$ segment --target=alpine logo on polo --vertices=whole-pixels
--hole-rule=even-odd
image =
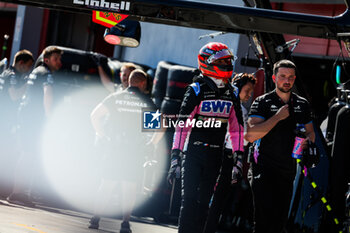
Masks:
[[[278,109],[279,108],[275,105],[271,105],[270,110],[273,111],[277,111]]]
[[[207,101],[202,101],[201,108],[201,112],[206,113],[224,113],[228,114],[230,111],[232,104],[232,102],[231,101],[213,100],[205,100]]]
[[[303,112],[301,110],[301,106],[295,106],[294,108],[294,112]]]

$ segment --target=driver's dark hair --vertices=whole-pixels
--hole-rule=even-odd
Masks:
[[[273,67],[273,73],[275,76],[278,72],[278,69],[282,67],[285,68],[294,68],[292,69],[296,70],[296,65],[291,61],[286,59],[282,59],[284,60],[281,60],[275,63]]]

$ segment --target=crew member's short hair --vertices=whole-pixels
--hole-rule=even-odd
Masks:
[[[278,72],[278,69],[282,67],[285,68],[294,68],[292,69],[296,70],[296,66],[293,62],[289,60],[284,59],[282,60],[281,60],[275,63],[273,67],[273,73],[275,76]]]
[[[139,69],[137,69],[133,70],[130,74],[129,79],[129,85],[131,86],[135,86],[140,83],[144,81],[147,81],[147,75],[143,70]]]
[[[28,50],[24,49],[19,51],[15,54],[14,59],[14,64],[18,63],[20,61],[24,61],[22,62],[26,63],[31,60],[31,61],[35,61],[34,60],[32,53]]]
[[[45,48],[43,52],[43,58],[50,58],[52,54],[62,54],[63,52],[62,50],[54,46],[50,46],[46,48]]]

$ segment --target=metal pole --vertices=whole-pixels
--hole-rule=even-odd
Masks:
[[[7,50],[7,45],[9,37],[9,35],[5,34],[4,37],[4,42],[2,47],[2,51],[0,59],[1,60],[4,58]]]

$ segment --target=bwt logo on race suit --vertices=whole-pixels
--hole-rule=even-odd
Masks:
[[[201,105],[201,112],[206,113],[216,113],[229,114],[232,104],[233,103],[229,101],[213,100],[206,100],[208,101],[203,101]]]
[[[120,3],[110,2],[103,0],[73,0],[73,4],[82,5],[88,6],[94,8],[101,8],[109,10],[120,10],[129,11],[130,9],[130,2],[126,1],[120,1]]]
[[[179,127],[183,128],[185,127],[210,128],[220,128],[222,122],[213,118],[209,118],[205,120],[189,119],[191,118],[189,118],[185,120],[175,120],[179,117],[178,116],[168,115],[164,115],[162,116],[158,109],[156,112],[148,111],[144,111],[143,114],[143,129],[150,129],[173,128]]]

